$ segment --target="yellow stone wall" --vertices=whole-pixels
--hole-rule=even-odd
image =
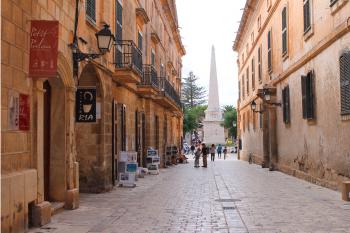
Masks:
[[[248,154],[252,152],[257,163],[261,163],[263,159],[263,131],[259,126],[259,114],[252,112],[250,105],[252,100],[261,101],[256,97],[257,91],[265,85],[277,87],[277,103],[282,101],[281,91],[288,84],[290,89],[291,123],[286,125],[283,121],[283,112],[281,107],[276,108],[277,118],[275,124],[277,136],[278,169],[336,189],[340,181],[346,177],[350,177],[348,168],[350,164],[348,152],[350,148],[346,141],[349,137],[350,125],[348,118],[340,116],[340,99],[339,60],[341,53],[350,49],[350,35],[348,30],[350,6],[348,1],[338,0],[334,6],[330,7],[330,1],[310,1],[312,11],[311,24],[311,30],[304,34],[303,1],[283,0],[257,1],[248,1],[251,5],[245,9],[244,15],[238,37],[235,42],[234,48],[238,53],[238,60],[240,88],[240,97],[238,102],[239,112],[239,134],[243,144],[243,148],[240,152],[241,158],[248,159]],[[316,120],[311,122],[303,119],[302,114],[301,86],[300,77],[307,74],[311,70],[315,72]],[[282,52],[282,10],[286,6],[287,12],[288,53],[283,57]],[[270,29],[272,33],[272,72],[268,73],[267,60],[267,34]],[[261,45],[262,49],[262,82],[258,83],[258,49]],[[255,90],[252,89],[252,68],[251,61],[254,57],[255,63]],[[246,69],[249,69],[249,93],[247,96],[246,75]],[[242,83],[244,78],[244,91]]]

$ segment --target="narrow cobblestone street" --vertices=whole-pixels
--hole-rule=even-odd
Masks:
[[[271,172],[256,165],[250,165],[246,162],[238,161],[233,157],[226,160],[218,160],[210,163],[208,168],[193,168],[193,160],[188,164],[182,164],[166,169],[161,170],[161,174],[157,176],[148,176],[138,180],[136,188],[117,188],[111,192],[102,194],[82,194],[80,208],[72,211],[64,211],[54,216],[51,223],[41,228],[31,229],[31,233],[80,233],[87,232],[91,233],[134,232],[238,232],[284,232],[288,233],[297,232],[324,232],[341,233],[350,232],[350,204],[341,201],[340,193],[314,185],[279,172]]]

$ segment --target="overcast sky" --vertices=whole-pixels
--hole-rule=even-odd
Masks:
[[[193,71],[195,75],[200,77],[199,84],[206,87],[209,91],[210,60],[211,52],[211,46],[215,45],[216,60],[220,105],[237,105],[238,91],[236,56],[232,49],[233,43],[242,13],[242,8],[244,8],[245,0],[176,0],[178,18],[182,39],[187,53],[183,58],[183,70],[182,77],[188,76],[189,71]]]

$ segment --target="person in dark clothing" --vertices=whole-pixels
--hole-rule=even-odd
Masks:
[[[227,148],[226,145],[223,151],[224,155],[224,161],[226,158],[227,152]]]
[[[222,151],[222,147],[220,143],[217,148],[218,158],[221,159]]]
[[[192,144],[190,150],[191,148],[191,152],[193,156],[194,154],[195,148],[194,144]]]
[[[207,167],[207,159],[208,151],[206,146],[203,142],[202,146],[202,150],[203,162],[203,167]]]

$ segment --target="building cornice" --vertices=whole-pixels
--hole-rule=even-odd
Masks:
[[[238,31],[237,32],[236,39],[235,37],[233,48],[234,51],[237,51],[241,41],[242,37],[244,33],[244,30],[248,22],[249,17],[253,12],[254,14],[254,7],[256,4],[258,0],[247,0],[245,5],[243,13],[241,19]]]
[[[255,40],[253,44],[250,49],[249,53],[248,53],[246,58],[245,60],[240,67],[244,67],[246,64],[248,60],[248,59],[254,50],[256,46],[256,45],[264,32],[271,19],[275,12],[281,1],[282,0],[277,0],[270,11],[270,12],[266,19],[261,27],[260,31]],[[239,75],[242,73],[240,72],[244,69],[239,69]],[[237,52],[239,51],[235,50],[233,50]]]

